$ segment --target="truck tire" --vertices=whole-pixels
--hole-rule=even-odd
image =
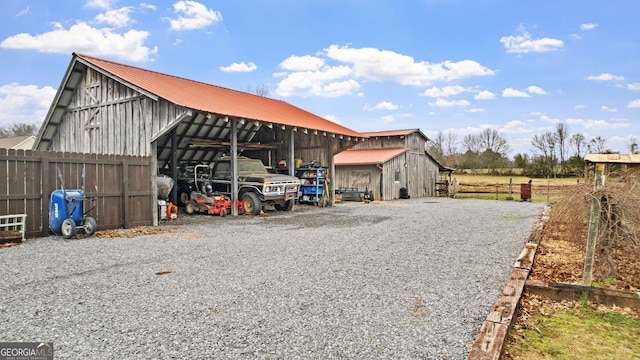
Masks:
[[[250,192],[245,192],[241,197],[241,199],[245,213],[252,215],[259,215],[262,210],[262,204],[257,194]]]
[[[292,210],[294,206],[295,200],[287,200],[289,201],[285,201],[284,204],[274,204],[274,208],[279,211],[292,211]]]

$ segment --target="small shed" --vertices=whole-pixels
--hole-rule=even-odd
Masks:
[[[366,140],[355,145],[353,149],[346,150],[336,155],[335,160],[336,169],[335,184],[336,188],[356,188],[360,191],[371,190],[376,200],[390,200],[402,197],[425,197],[436,196],[436,184],[438,180],[441,166],[426,150],[427,137],[418,129],[406,129],[387,131],[362,133]]]

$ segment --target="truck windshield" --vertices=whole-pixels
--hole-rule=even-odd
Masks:
[[[267,170],[266,169],[260,160],[243,160],[238,162],[238,175],[261,174],[266,174]]]

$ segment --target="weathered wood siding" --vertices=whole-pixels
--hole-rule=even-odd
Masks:
[[[395,148],[407,148],[416,151],[424,151],[427,139],[418,132],[415,132],[405,136],[389,136],[373,137],[366,139],[362,142],[356,144],[354,148],[357,149],[372,149]]]
[[[381,191],[380,187],[381,177],[381,172],[376,166],[370,165],[362,165],[360,166],[337,166],[335,178],[336,189],[341,188],[356,188],[360,191],[371,190],[374,195],[374,199],[381,199]]]
[[[69,105],[48,150],[69,152],[137,156],[151,156],[151,144],[153,138],[184,113],[188,110],[161,99],[157,101],[95,70],[88,68]]]
[[[399,198],[401,188],[406,188],[410,197],[429,197],[436,196],[436,182],[439,176],[439,166],[425,151],[426,138],[418,132],[404,136],[393,136],[373,137],[355,145],[355,149],[409,148],[408,151],[382,164],[384,171],[381,177],[380,172],[375,166],[371,166],[377,172],[378,176],[372,176],[372,183],[370,187],[374,192],[375,200],[390,200]],[[353,172],[365,167],[347,166],[341,166],[336,169],[336,187],[357,187],[361,192],[365,188],[357,184],[354,179],[358,178]]]

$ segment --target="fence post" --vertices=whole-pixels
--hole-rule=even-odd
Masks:
[[[591,286],[595,251],[599,224],[601,215],[601,208],[599,195],[603,185],[604,164],[597,164],[596,167],[594,183],[594,193],[591,205],[588,235],[584,266],[582,281],[583,286]]]
[[[41,161],[41,182],[42,180],[41,189],[42,189],[41,206],[43,210],[42,215],[43,213],[41,234],[44,238],[49,235],[49,213],[50,209],[49,202],[50,191],[49,176],[49,162],[48,155],[43,152],[39,152]]]
[[[123,180],[122,185],[123,183],[123,203],[124,229],[128,229],[130,225],[130,215],[129,217],[130,209],[129,187],[128,168],[128,164],[127,160],[123,159],[122,164]]]

